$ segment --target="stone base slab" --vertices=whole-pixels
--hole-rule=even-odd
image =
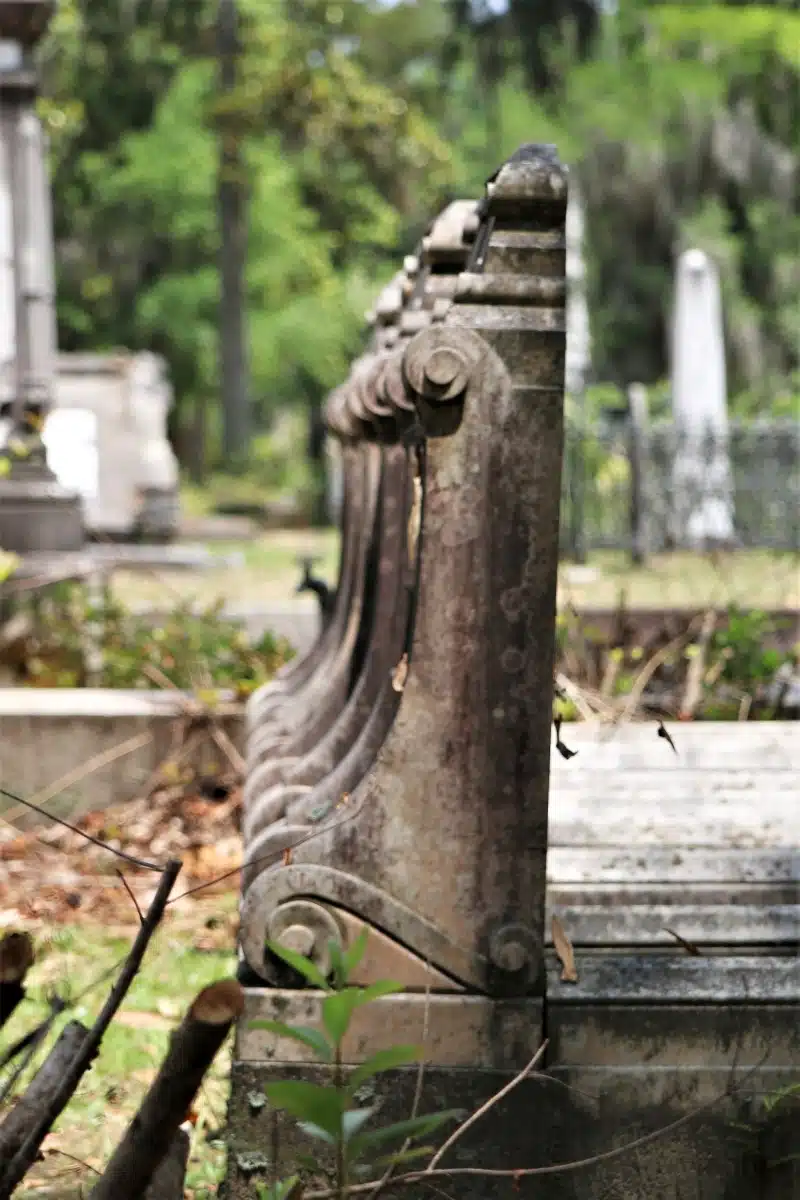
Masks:
[[[408,993],[382,998],[356,1011],[343,1050],[344,1062],[356,1065],[375,1052],[400,1044],[425,1045],[427,1062],[454,1068],[478,1065],[485,1069],[521,1070],[542,1043],[542,1000],[494,1001],[479,996]],[[313,1053],[301,1044],[252,1027],[255,1020],[271,1020],[293,1025],[322,1027],[322,994],[318,992],[255,988],[246,990],[245,1009],[237,1031],[235,1054],[237,1061],[255,1064],[313,1063]]]
[[[156,690],[0,688],[0,776],[8,789],[28,799],[35,799],[56,814],[68,820],[136,797],[171,753],[176,722],[184,717],[185,696]],[[244,741],[242,706],[237,703],[221,703],[216,712],[222,726],[240,750]],[[209,775],[214,763],[226,770],[229,765],[209,737],[187,764]],[[9,800],[0,798],[0,816],[14,809],[13,824],[21,829],[31,828],[44,820],[28,810],[23,812]],[[56,785],[57,794],[45,799]]]
[[[584,960],[578,985],[560,983],[556,964],[550,963],[547,1001],[498,1001],[472,996],[404,994],[383,999],[362,1009],[344,1053],[346,1068],[379,1049],[400,1043],[424,1041],[428,1050],[418,1113],[454,1108],[472,1113],[518,1076],[546,1035],[549,1043],[539,1072],[519,1083],[473,1125],[441,1163],[466,1173],[433,1179],[440,1193],[463,1200],[486,1200],[514,1195],[542,1200],[783,1200],[800,1195],[800,999],[795,962],[787,959],[645,955]],[[293,1121],[272,1110],[263,1094],[266,1083],[295,1078],[330,1084],[333,1069],[305,1060],[303,1047],[249,1027],[258,1018],[319,1026],[320,994],[249,988],[234,1055],[228,1130],[227,1200],[251,1199],[256,1181],[270,1179],[272,1146],[279,1145],[279,1173],[288,1175],[293,1161],[312,1149]],[[359,1102],[379,1105],[375,1127],[406,1118],[412,1111],[420,1072],[415,1066],[394,1071],[366,1084]],[[395,1193],[415,1200],[434,1193],[416,1183]],[[481,1174],[538,1168],[532,1175]],[[658,1133],[635,1149],[626,1149],[637,1139]],[[450,1129],[425,1142],[442,1143]],[[322,1184],[310,1180],[310,1195]]]

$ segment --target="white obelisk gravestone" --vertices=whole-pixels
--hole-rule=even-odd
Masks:
[[[700,249],[689,249],[680,255],[677,268],[671,345],[672,401],[676,443],[672,474],[673,543],[684,548],[699,549],[731,545],[734,541],[733,486],[728,444],[729,436],[723,319],[718,274],[712,259]]]

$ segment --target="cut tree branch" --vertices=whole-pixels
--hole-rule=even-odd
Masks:
[[[40,1119],[41,1113],[49,1107],[67,1071],[79,1052],[88,1032],[87,1028],[79,1022],[73,1021],[67,1024],[27,1088],[0,1126],[0,1162],[7,1163],[16,1155]]]
[[[143,1195],[184,1121],[204,1076],[238,1016],[243,1012],[244,992],[236,980],[224,980],[208,987],[199,993],[180,1026],[172,1035],[166,1057],[139,1110],[90,1195],[90,1200],[136,1200]]]
[[[189,1130],[190,1126],[184,1124],[178,1130],[173,1138],[166,1155],[156,1169],[149,1187],[145,1195],[145,1200],[183,1200],[185,1192],[185,1178],[191,1142]]]
[[[28,971],[34,960],[33,941],[27,933],[11,931],[0,942],[0,1028],[3,1027],[25,995],[24,981]]]
[[[171,860],[164,869],[156,893],[118,978],[87,1037],[83,1041],[80,1051],[64,1074],[60,1085],[22,1146],[7,1165],[0,1179],[0,1200],[9,1200],[13,1192],[36,1160],[43,1140],[72,1097],[81,1079],[93,1061],[104,1035],[138,972],[150,941],[162,918],[171,891],[182,865],[179,860]]]

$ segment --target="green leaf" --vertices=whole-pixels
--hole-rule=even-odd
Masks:
[[[276,1108],[286,1112],[300,1120],[315,1124],[335,1138],[340,1137],[344,1102],[344,1098],[334,1087],[326,1087],[303,1081],[285,1081],[266,1085],[265,1092],[270,1103]]]
[[[387,980],[377,982],[365,988],[361,989],[360,1004],[364,1004],[380,998],[384,996],[401,993],[405,990],[402,984]]]
[[[464,1115],[463,1110],[450,1110],[435,1114],[429,1114],[397,1122],[381,1129],[360,1134],[350,1140],[350,1154],[354,1158],[380,1147],[389,1141],[426,1136],[448,1122],[463,1119]]]
[[[327,980],[317,966],[307,958],[277,943],[269,941],[268,946],[271,952],[281,959],[310,982],[316,986],[326,991],[330,990]]]
[[[360,999],[360,990],[348,988],[341,991],[330,994],[323,1000],[322,1011],[323,1023],[335,1044],[340,1044],[349,1027],[353,1012],[359,1005]]]
[[[332,1061],[332,1048],[322,1032],[314,1028],[302,1026],[292,1026],[279,1022],[262,1019],[255,1019],[249,1023],[249,1028],[261,1030],[273,1033],[277,1036],[292,1039],[307,1046],[323,1061],[328,1062]]]
[[[365,925],[357,938],[344,954],[344,963],[345,975],[347,980],[362,961],[367,945],[369,937],[369,928]]]
[[[347,983],[347,977],[340,943],[336,939],[332,938],[328,940],[328,945],[333,971],[334,980],[336,988],[341,989],[345,987]]]
[[[326,1130],[315,1123],[310,1121],[300,1121],[296,1127],[309,1136],[323,1141],[327,1144],[335,1147],[338,1143],[338,1137],[334,1136]]]
[[[378,1052],[357,1067],[350,1077],[347,1086],[352,1089],[356,1088],[365,1080],[382,1072],[418,1061],[423,1057],[424,1051],[422,1047],[407,1045],[398,1045]]]
[[[376,1111],[377,1107],[373,1105],[367,1108],[348,1110],[343,1113],[342,1124],[342,1138],[346,1142],[356,1135],[363,1126]]]

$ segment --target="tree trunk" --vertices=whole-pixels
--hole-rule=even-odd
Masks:
[[[244,286],[247,234],[247,207],[245,171],[239,134],[230,127],[227,115],[221,127],[218,191],[218,212],[220,239],[220,369],[223,411],[223,451],[226,465],[240,465],[246,455],[250,436],[250,415]],[[229,98],[236,85],[239,50],[238,23],[235,0],[220,0],[217,29],[220,91],[222,98]]]

